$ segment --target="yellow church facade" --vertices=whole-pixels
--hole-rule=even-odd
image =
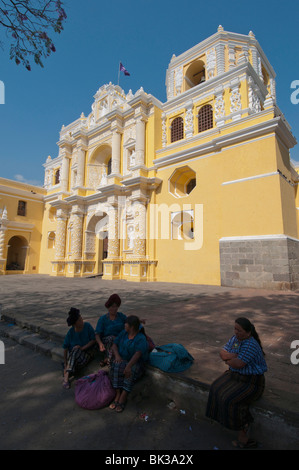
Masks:
[[[289,125],[276,103],[275,73],[253,33],[246,35],[227,32],[220,26],[215,34],[177,57],[173,55],[166,73],[167,100],[164,104],[141,88],[135,93],[127,93],[111,83],[101,86],[95,95],[90,114],[62,127],[58,143],[58,156],[45,161],[45,183],[39,194],[43,201],[43,213],[31,222],[41,235],[39,263],[35,262],[35,272],[58,276],[78,277],[100,275],[105,279],[123,279],[129,281],[155,281],[282,289],[295,289],[299,287],[298,174],[290,159],[289,150],[297,144]],[[7,274],[7,249],[9,232],[2,232],[2,272]],[[33,266],[28,254],[25,272],[32,272]],[[5,216],[10,219],[8,207]]]

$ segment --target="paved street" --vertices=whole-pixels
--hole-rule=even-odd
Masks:
[[[265,447],[283,449],[295,448],[298,431],[298,398],[299,368],[290,361],[292,340],[298,339],[299,324],[298,314],[299,292],[284,292],[169,283],[129,283],[125,281],[104,281],[99,278],[80,279],[60,278],[39,275],[25,276],[1,276],[0,295],[3,315],[18,325],[20,330],[27,326],[33,332],[46,333],[56,341],[60,352],[63,338],[68,329],[66,319],[69,308],[75,306],[80,309],[85,319],[95,326],[99,316],[106,312],[104,304],[110,294],[117,292],[122,298],[121,311],[127,314],[134,313],[147,320],[146,331],[158,345],[174,342],[183,344],[195,359],[192,367],[180,374],[174,374],[166,388],[164,382],[144,383],[132,398],[123,414],[117,415],[105,409],[95,412],[86,412],[75,405],[72,388],[68,393],[62,389],[59,364],[6,338],[6,365],[0,366],[1,380],[0,385],[1,403],[0,416],[1,427],[0,448],[15,449],[25,448],[112,449],[228,449],[233,437],[226,431],[202,419],[206,398],[201,393],[201,383],[206,387],[225,370],[219,356],[219,349],[233,334],[234,320],[239,316],[248,316],[255,324],[261,336],[269,369],[266,375],[266,391],[258,404],[254,433]],[[168,408],[169,401],[180,393],[180,408],[189,410],[186,414]],[[150,418],[146,421],[139,418],[144,413]],[[192,383],[200,384],[194,393]],[[163,393],[153,397],[159,387]],[[176,378],[180,389],[176,389]],[[15,327],[7,325],[13,331]],[[201,414],[197,411],[201,405]]]
[[[7,450],[79,450],[104,450],[110,455],[111,451],[124,450],[179,450],[186,453],[190,450],[232,449],[231,442],[235,435],[222,429],[217,425],[210,425],[178,410],[169,408],[167,401],[161,403],[149,398],[149,392],[133,395],[123,413],[117,414],[107,408],[94,411],[83,410],[77,406],[74,400],[74,386],[68,391],[61,388],[61,376],[58,363],[7,338],[1,338],[5,343],[5,365],[0,365],[1,378],[0,393],[0,450]]]

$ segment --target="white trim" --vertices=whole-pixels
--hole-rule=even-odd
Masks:
[[[166,156],[155,159],[153,162],[156,169],[167,164],[174,163],[209,152],[210,153],[221,150],[225,147],[231,146],[235,144],[244,144],[257,137],[265,137],[271,134],[273,135],[278,134],[280,137],[284,135],[291,147],[295,145],[296,141],[294,137],[289,132],[280,117],[274,118],[270,121],[263,122],[234,132],[228,135],[223,135],[213,139],[210,141],[192,148],[183,150]]]
[[[29,192],[21,190],[18,190],[14,188],[8,188],[12,190],[13,191],[9,191],[7,187],[0,185],[0,191],[3,190],[6,192],[0,192],[0,195],[12,198],[21,199],[25,199],[26,201],[30,201],[38,203],[43,203],[44,201],[44,195],[43,195],[36,193],[36,195],[33,194]]]
[[[256,240],[279,239],[288,239],[299,242],[299,239],[283,234],[275,234],[273,235],[265,235],[245,236],[241,236],[223,237],[219,239],[219,242],[236,241],[244,241],[249,240],[247,241]]]
[[[278,175],[279,175],[279,172],[275,171],[277,172],[274,172],[263,174],[253,176],[239,179],[238,180],[234,180],[223,182],[222,181],[221,185],[228,185],[241,182],[257,179],[271,176]]]
[[[219,154],[219,152],[211,152],[207,154],[196,158],[194,157],[187,160],[183,158],[181,159],[185,164],[190,165],[195,161],[203,159],[212,157],[215,155]],[[158,171],[156,172],[163,171],[174,166],[177,168],[177,162],[176,162],[171,163],[170,161],[169,165],[161,167],[152,167],[148,169],[152,170],[156,169]],[[248,145],[248,142],[244,142],[222,149],[220,149],[221,152],[225,152],[233,148],[241,146]],[[274,133],[269,135],[263,136],[252,140],[251,142],[255,142],[273,137]]]

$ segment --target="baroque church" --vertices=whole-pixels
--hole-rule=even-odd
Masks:
[[[94,96],[90,113],[61,128],[58,144],[58,155],[54,158],[48,157],[44,165],[45,175],[44,188],[37,187],[0,178],[0,274],[33,273],[73,277],[102,275],[103,279],[135,281],[158,281],[276,289],[299,289],[298,172],[290,157],[290,150],[297,144],[290,127],[276,101],[275,72],[252,32],[247,35],[227,32],[220,26],[215,34],[178,56],[173,55],[166,71],[166,103],[161,102],[140,88],[135,94],[111,83],[101,86]]]

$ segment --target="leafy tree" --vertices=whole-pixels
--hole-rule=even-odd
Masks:
[[[0,25],[5,29],[6,35],[11,42],[10,47],[10,57],[18,66],[21,62],[30,72],[31,68],[30,63],[32,59],[38,65],[43,66],[42,59],[47,57],[56,50],[53,42],[48,33],[51,29],[56,33],[61,33],[63,29],[63,23],[67,17],[61,0],[0,0]]]

